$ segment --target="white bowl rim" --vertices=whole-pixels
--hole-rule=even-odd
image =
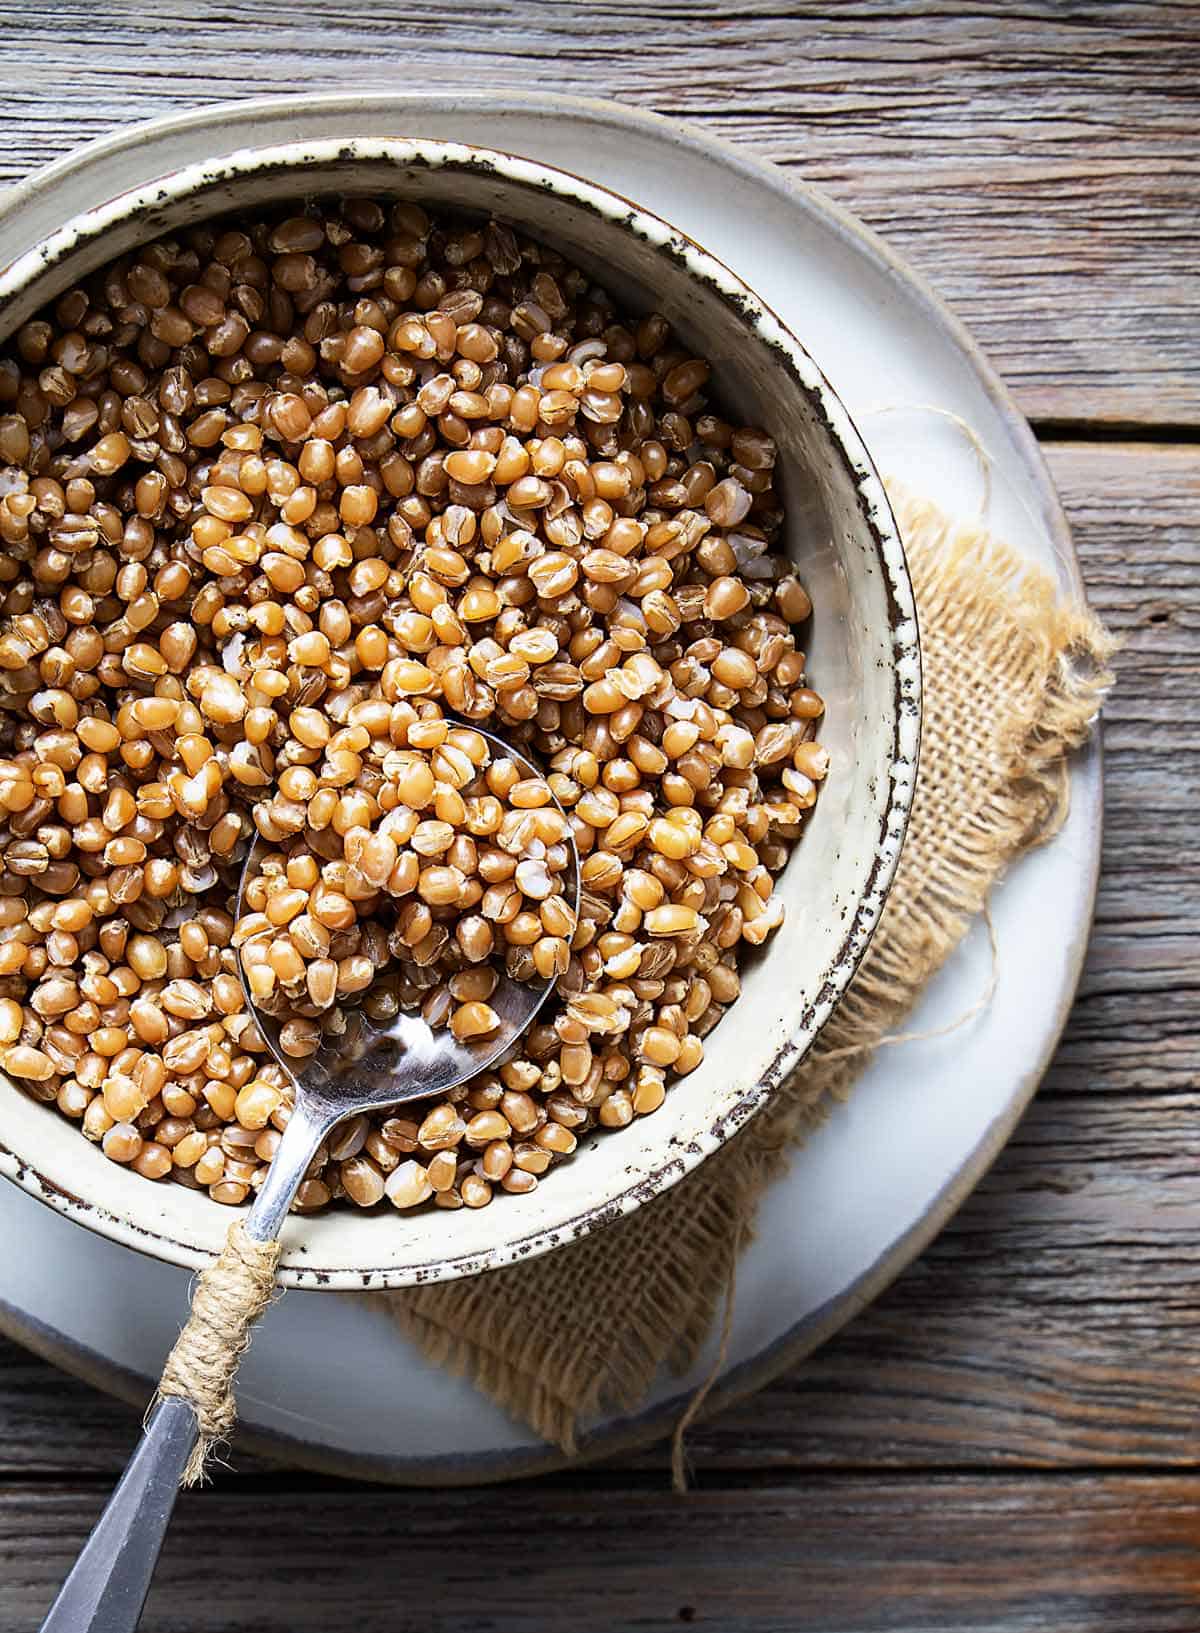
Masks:
[[[370,159],[440,170],[490,171],[525,188],[553,192],[633,232],[720,295],[779,358],[807,397],[852,481],[877,556],[887,597],[894,680],[893,739],[887,765],[879,768],[889,790],[867,878],[818,995],[767,1062],[755,1086],[714,1117],[708,1129],[654,1165],[626,1171],[617,1195],[574,1212],[564,1191],[559,1216],[520,1236],[507,1236],[485,1254],[465,1254],[414,1264],[317,1268],[306,1255],[285,1252],[277,1278],[283,1286],[356,1290],[428,1284],[477,1274],[540,1255],[614,1221],[674,1185],[748,1122],[782,1081],[800,1064],[856,972],[879,920],[899,859],[914,791],[920,743],[922,699],[920,641],[915,604],[902,542],[886,493],[862,438],[837,394],[805,348],[773,310],[718,257],[655,213],[615,191],[556,167],[481,145],[422,138],[347,136],[244,147],[217,159],[196,160],[102,201],[69,221],[0,269],[0,308],[80,245],[139,215],[149,217],[168,204],[250,174],[277,169],[284,172]],[[0,1141],[0,1172],[40,1200],[102,1235],[169,1263],[201,1268],[211,1256],[190,1241],[79,1196],[58,1176],[41,1170]]]

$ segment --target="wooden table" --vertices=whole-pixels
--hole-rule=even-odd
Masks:
[[[1191,4],[839,5],[596,0],[591,4],[297,0],[275,10],[247,0],[0,0],[0,183],[120,123],[216,99],[272,91],[442,80],[599,93],[689,119],[805,175],[882,232],[932,280],[989,351],[1040,435],[1070,516],[1092,602],[1125,641],[1108,716],[1105,864],[1091,954],[1069,1028],[1043,1089],[1005,1154],[941,1239],[877,1304],[811,1361],[692,1434],[696,1490],[671,1496],[662,1451],[501,1491],[395,1493],[253,1464],[182,1500],[143,1625],[154,1633],[259,1633],[655,1630],[691,1624],[744,1633],[986,1630],[990,1633],[1193,1633],[1200,1624],[1200,1068],[1196,747],[1200,746],[1200,279],[1200,7]],[[0,1345],[0,1631],[34,1628],[128,1453],[136,1416],[12,1347]]]

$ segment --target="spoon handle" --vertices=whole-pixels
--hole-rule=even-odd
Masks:
[[[179,1488],[202,1433],[196,1408],[182,1393],[170,1393],[155,1405],[129,1464],[43,1623],[41,1633],[135,1633]],[[321,1142],[338,1119],[318,1109],[308,1110],[300,1097],[285,1129],[268,1174],[244,1225],[244,1234],[260,1244],[276,1239],[304,1174]],[[226,1383],[231,1383],[245,1339],[231,1350]]]
[[[245,1233],[255,1242],[270,1242],[278,1237],[301,1182],[321,1143],[341,1119],[342,1113],[311,1102],[306,1096],[298,1092],[293,1110],[260,1188],[245,1220]]]
[[[42,1633],[130,1633],[137,1625],[173,1508],[179,1482],[200,1433],[195,1413],[188,1402],[175,1397],[156,1406],[134,1454],[96,1526],[61,1589],[42,1627]]]

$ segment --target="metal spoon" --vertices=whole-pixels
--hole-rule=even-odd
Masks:
[[[497,1033],[461,1044],[447,1029],[433,1031],[420,1016],[402,1016],[377,1026],[360,1010],[351,1011],[348,1031],[299,1064],[282,1051],[279,1022],[256,1006],[238,964],[246,998],[270,1051],[295,1084],[294,1107],[264,1181],[245,1220],[245,1233],[256,1242],[274,1241],[280,1233],[300,1184],[319,1146],[343,1120],[358,1114],[389,1109],[441,1093],[496,1064],[529,1026],[555,986],[555,979],[521,984],[502,976],[489,1002],[502,1021]],[[42,1625],[42,1633],[135,1633],[183,1473],[199,1437],[198,1419],[190,1402],[174,1396],[155,1406],[127,1468]],[[541,774],[525,757],[490,733],[482,731],[494,758],[511,758],[528,777]],[[257,838],[243,864],[237,916],[241,916],[242,894],[264,852],[277,848]],[[579,865],[572,841],[569,885],[578,911]]]

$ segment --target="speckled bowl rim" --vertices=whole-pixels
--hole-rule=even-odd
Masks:
[[[250,174],[283,173],[359,160],[392,162],[439,172],[487,172],[528,191],[552,192],[634,234],[674,265],[718,294],[770,351],[805,398],[850,479],[885,590],[893,696],[892,742],[875,775],[887,790],[864,879],[837,950],[783,1044],[766,1061],[755,1085],[718,1113],[708,1127],[647,1166],[628,1166],[606,1198],[572,1214],[566,1189],[555,1220],[527,1232],[506,1235],[483,1254],[462,1254],[419,1263],[331,1268],[312,1265],[307,1244],[285,1253],[278,1275],[282,1286],[356,1290],[422,1285],[474,1275],[539,1256],[613,1222],[669,1189],[744,1126],[803,1059],[852,979],[874,933],[896,870],[915,786],[921,727],[921,660],[917,614],[902,543],[880,476],[844,405],[811,356],[774,311],[725,263],[661,217],[614,191],[547,164],[478,145],[420,138],[350,137],[292,141],[240,149],[221,158],[195,161],[94,205],[0,269],[0,303],[25,290],[68,254],[138,215],[153,234],[156,213],[177,201]],[[0,1173],[60,1212],[107,1237],[168,1262],[191,1268],[207,1263],[211,1255],[190,1241],[78,1196],[8,1147],[0,1144]]]

